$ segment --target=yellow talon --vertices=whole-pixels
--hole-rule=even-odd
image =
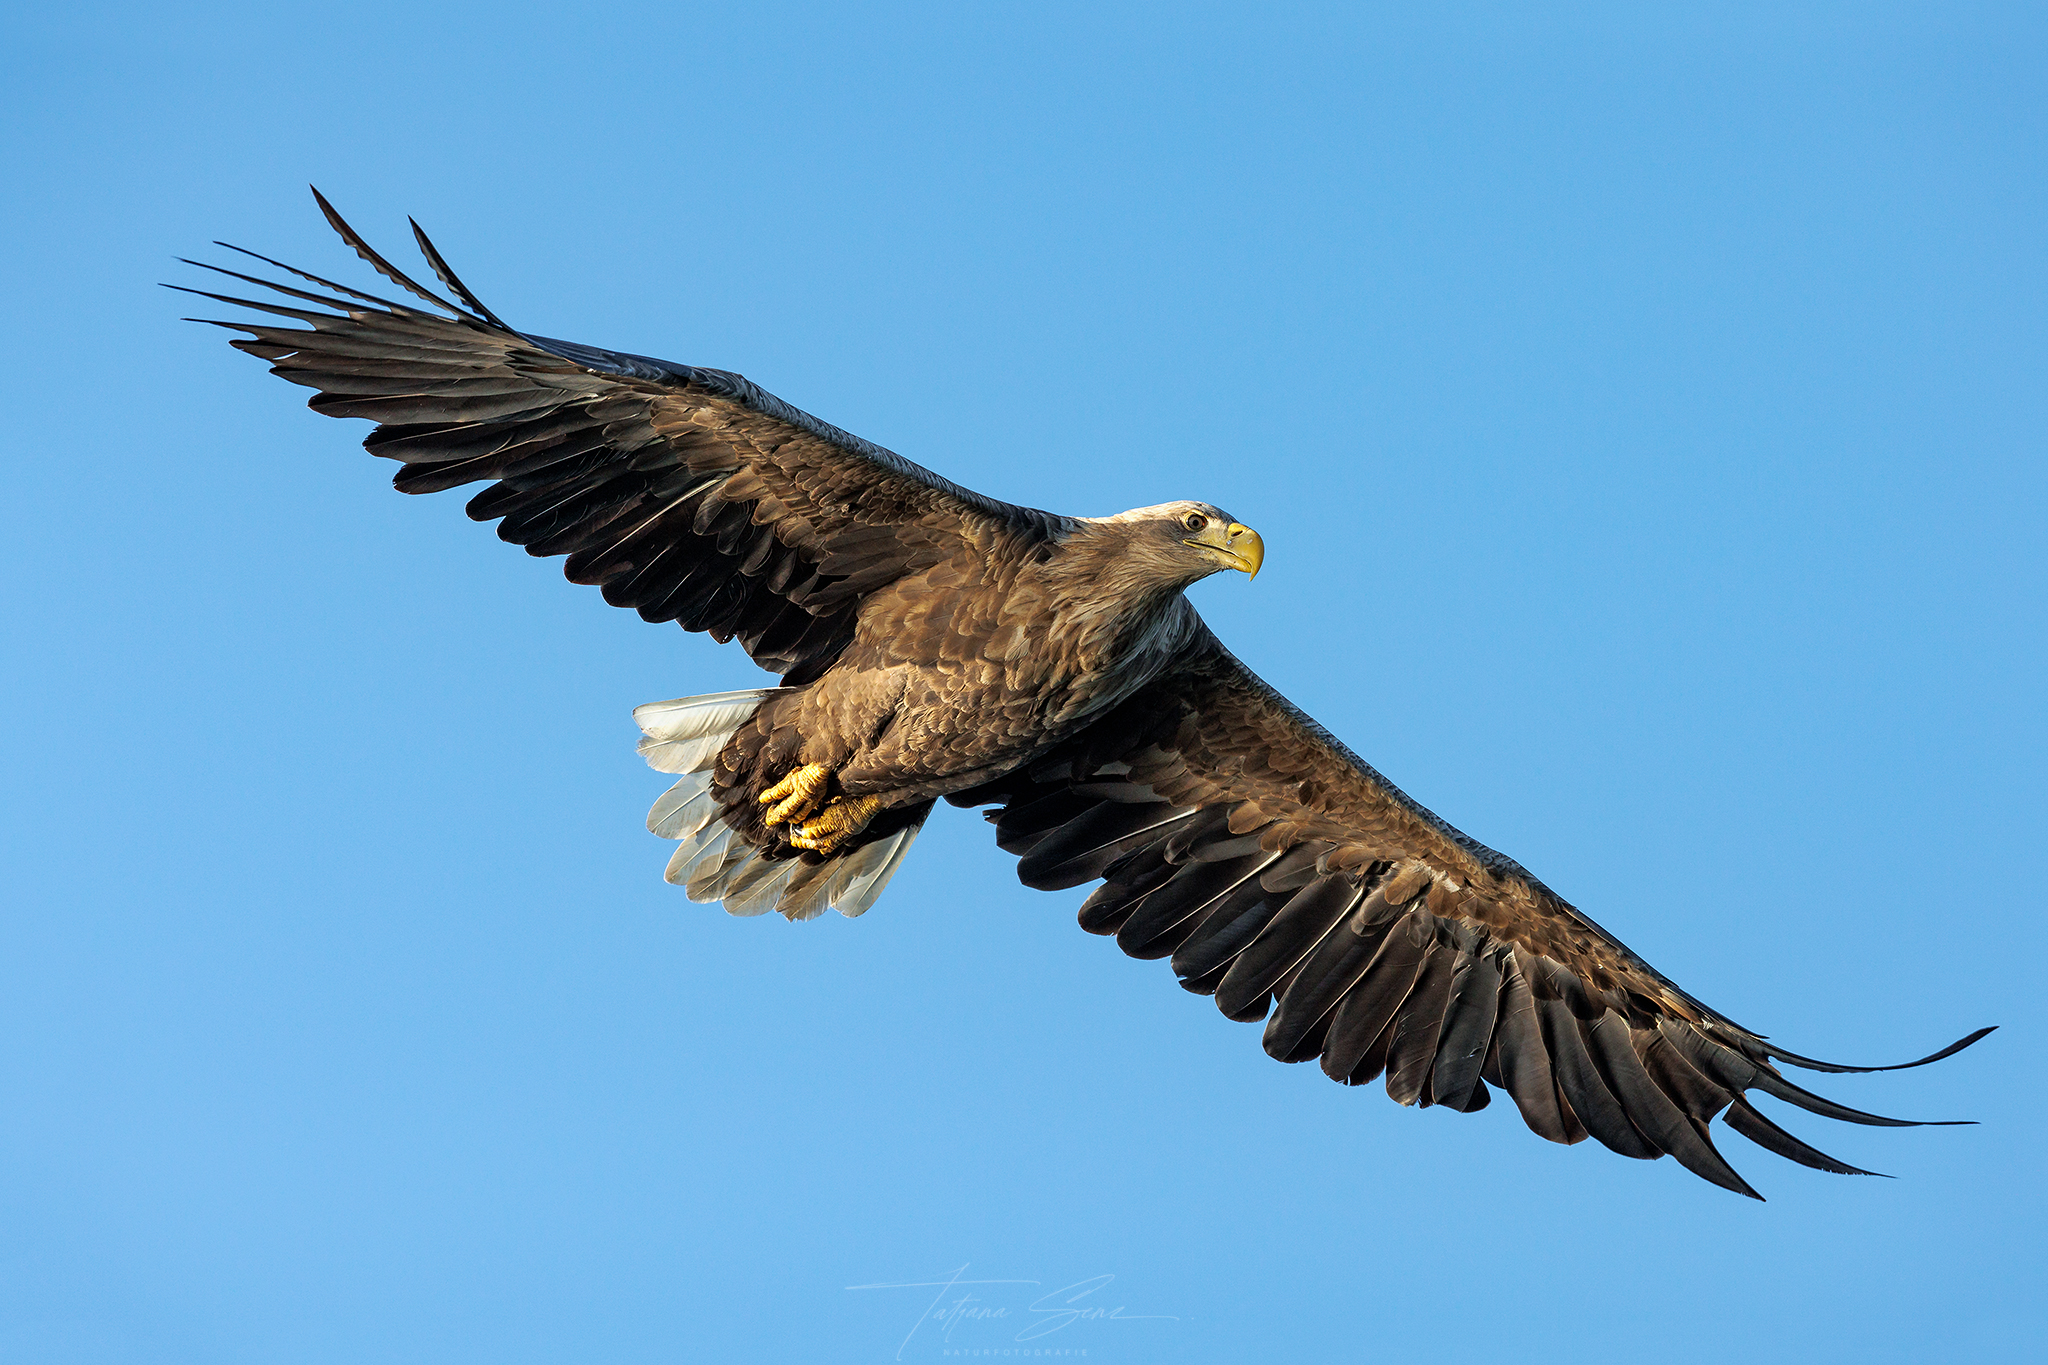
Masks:
[[[788,836],[790,843],[798,848],[814,851],[828,856],[864,830],[882,804],[882,797],[877,794],[832,800],[818,815],[796,827]]]
[[[820,795],[832,775],[831,770],[820,764],[809,764],[795,769],[759,796],[759,803],[772,806],[765,814],[765,823],[771,826],[787,823],[815,812],[820,804]]]

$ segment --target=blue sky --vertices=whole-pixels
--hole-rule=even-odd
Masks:
[[[516,5],[74,7],[6,20],[10,445],[0,1042],[0,1360],[51,1362],[883,1361],[1024,1348],[1119,1362],[1310,1359],[1540,1362],[1635,1350],[1673,1361],[2016,1359],[2043,1335],[2036,866],[2042,841],[2044,27],[2021,5],[1516,6],[536,7]],[[996,497],[1090,515],[1187,496],[1217,502],[1265,533],[1266,572],[1197,587],[1196,604],[1242,657],[1423,802],[1524,863],[1702,999],[1811,1056],[1901,1061],[1988,1022],[2004,1031],[1939,1067],[1821,1084],[1849,1104],[1981,1127],[1882,1131],[1787,1119],[1818,1145],[1897,1180],[1831,1178],[1722,1139],[1770,1204],[1735,1199],[1675,1167],[1540,1142],[1501,1104],[1477,1116],[1405,1109],[1264,1058],[1256,1033],[1072,925],[1081,893],[1027,893],[971,813],[942,811],[879,906],[861,921],[733,920],[668,888],[642,814],[664,783],[633,756],[635,703],[758,683],[738,651],[612,610],[462,518],[457,496],[395,497],[381,462],[154,286],[219,237],[368,285],[311,207],[308,180],[395,250],[413,213],[492,308],[528,330],[740,371],[790,401]],[[949,1275],[991,1316],[924,1314]]]

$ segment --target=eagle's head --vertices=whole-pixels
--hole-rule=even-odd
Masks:
[[[1219,570],[1230,569],[1256,576],[1263,561],[1263,541],[1258,533],[1213,505],[1201,502],[1181,501],[1126,512],[1105,520],[1121,529],[1129,568],[1137,568],[1162,582],[1184,587]]]

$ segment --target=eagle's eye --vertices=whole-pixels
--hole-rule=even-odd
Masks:
[[[1190,512],[1183,517],[1182,523],[1188,531],[1201,531],[1207,524],[1207,519],[1202,513]]]

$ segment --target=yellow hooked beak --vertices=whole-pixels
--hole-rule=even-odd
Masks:
[[[1183,543],[1206,552],[1224,567],[1242,571],[1255,578],[1263,562],[1264,552],[1263,541],[1259,533],[1240,523],[1232,523],[1225,527],[1210,526],[1195,536],[1184,539]]]

